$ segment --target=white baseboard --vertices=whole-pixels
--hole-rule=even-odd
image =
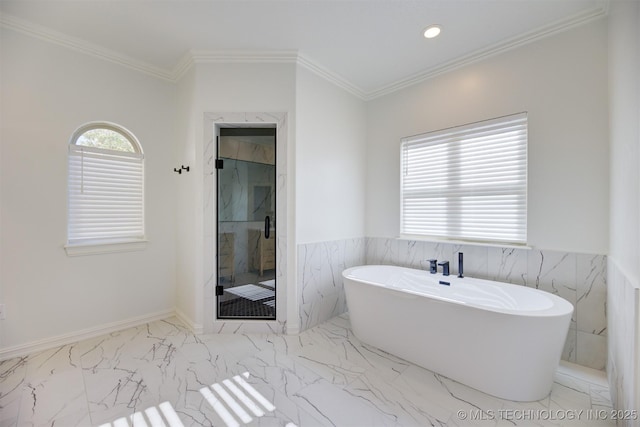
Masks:
[[[168,318],[175,315],[179,317],[181,321],[186,322],[183,318],[178,315],[177,310],[171,309],[136,317],[121,321],[114,322],[70,333],[43,339],[24,344],[0,349],[0,361],[33,353],[77,342],[81,340],[92,338],[147,323]]]
[[[195,334],[199,335],[203,333],[203,325],[194,322],[186,315],[180,309],[176,308],[175,310],[175,314],[177,318]]]

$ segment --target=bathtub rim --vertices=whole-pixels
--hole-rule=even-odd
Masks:
[[[517,287],[519,291],[525,290],[525,292],[540,293],[551,300],[552,304],[550,308],[535,310],[513,309],[496,307],[466,302],[427,293],[422,293],[409,289],[402,289],[388,286],[383,283],[376,282],[357,277],[350,276],[351,272],[361,269],[386,268],[402,271],[424,272],[430,278],[449,281],[453,287],[458,279],[455,275],[445,276],[440,273],[432,275],[426,271],[414,268],[391,265],[374,264],[349,267],[342,272],[343,278],[382,288],[394,292],[413,295],[413,296],[423,298],[429,298],[443,302],[480,310],[484,310],[492,312],[511,316],[530,317],[553,317],[572,316],[575,309],[572,303],[558,295],[536,288],[527,286],[465,276],[465,278],[471,279],[475,282],[487,282],[505,289]]]

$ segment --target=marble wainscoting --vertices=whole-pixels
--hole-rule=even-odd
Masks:
[[[457,252],[464,252],[464,275],[538,288],[559,295],[572,303],[575,308],[562,357],[564,360],[599,370],[605,369],[607,361],[607,325],[606,310],[607,288],[606,281],[607,261],[606,256],[544,250],[507,248],[425,242],[386,238],[366,238],[366,264],[389,264],[424,269],[429,269],[425,260],[433,258],[451,263],[451,271],[457,273]]]
[[[333,241],[303,244],[298,245],[298,293],[300,324],[301,331],[311,328],[347,311],[342,275],[343,270],[350,267],[365,264],[365,238],[355,238]]]
[[[608,262],[608,312],[609,344],[607,367],[612,403],[617,410],[630,410],[640,408],[640,373],[639,369],[640,347],[640,289],[630,281],[620,269],[614,260],[610,258]],[[620,425],[630,426],[635,425],[629,420],[621,420]]]

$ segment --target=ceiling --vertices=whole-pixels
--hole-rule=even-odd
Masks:
[[[608,4],[605,0],[232,0],[0,0],[1,23],[5,26],[23,31],[42,32],[44,28],[61,37],[121,55],[170,73],[190,51],[297,51],[320,69],[327,71],[365,98],[430,72],[538,38],[604,15]],[[443,28],[440,36],[428,41],[421,34],[429,24],[438,24]]]

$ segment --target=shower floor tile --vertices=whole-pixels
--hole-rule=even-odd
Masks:
[[[175,317],[30,355],[0,362],[0,426],[113,426],[154,425],[151,420],[155,413],[170,427],[183,426],[379,426],[615,426],[615,421],[599,418],[612,406],[604,373],[565,363],[560,366],[550,396],[535,402],[512,402],[485,394],[362,343],[351,332],[348,315],[341,315],[296,336],[250,334],[193,335]]]

